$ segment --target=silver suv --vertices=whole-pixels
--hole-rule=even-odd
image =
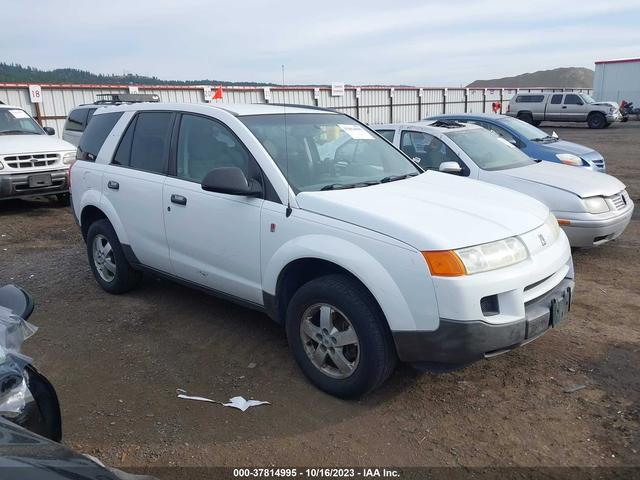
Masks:
[[[621,119],[618,103],[612,102],[597,102],[587,94],[581,93],[542,93],[518,93],[510,100],[507,110],[507,114],[537,126],[543,121],[582,122],[586,122],[590,128],[606,128],[612,123]]]

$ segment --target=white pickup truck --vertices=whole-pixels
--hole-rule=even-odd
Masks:
[[[48,195],[55,195],[62,204],[69,204],[68,177],[69,165],[75,160],[75,150],[74,146],[53,136],[55,132],[49,127],[42,128],[20,107],[0,105],[0,200]]]
[[[539,93],[519,93],[510,99],[506,114],[537,126],[543,121],[578,122],[586,122],[590,128],[607,128],[613,123],[622,119],[617,102],[597,102],[586,93],[557,93],[541,92]]]
[[[391,374],[397,359],[424,367],[453,368],[505,352],[534,339],[562,321],[570,306],[574,277],[569,241],[546,206],[530,197],[500,187],[423,169],[368,127],[348,116],[321,109],[271,105],[144,104],[98,108],[79,142],[78,159],[71,168],[73,209],[86,242],[88,262],[98,283],[109,293],[125,293],[139,282],[144,271],[172,279],[262,311],[285,326],[290,347],[303,372],[317,387],[340,397],[359,396],[381,384]]]

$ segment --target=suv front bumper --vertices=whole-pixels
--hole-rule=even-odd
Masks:
[[[525,305],[525,316],[517,321],[501,324],[492,324],[481,320],[463,321],[440,319],[439,329],[432,331],[400,331],[392,332],[398,355],[401,361],[414,364],[419,367],[437,367],[453,368],[463,366],[478,360],[504,353],[538,338],[550,328],[556,326],[551,310],[558,299],[564,297],[567,301],[568,308],[575,283],[571,278],[565,278],[555,287],[540,297],[532,300]]]
[[[68,192],[68,169],[62,169],[58,170],[26,173],[4,174],[0,174],[0,199],[9,199],[30,196],[51,195]],[[30,186],[29,178],[36,175],[51,175],[51,185],[41,186]]]

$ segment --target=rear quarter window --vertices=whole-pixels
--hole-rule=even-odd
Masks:
[[[81,108],[70,111],[69,115],[65,124],[64,129],[67,131],[82,132],[84,129],[86,123],[88,110],[84,108]]]
[[[519,95],[516,99],[516,103],[541,103],[544,99],[544,95]]]
[[[92,120],[87,127],[82,136],[79,143],[76,155],[76,160],[95,161],[99,151],[104,143],[109,134],[122,115],[122,112],[112,112],[93,116]]]

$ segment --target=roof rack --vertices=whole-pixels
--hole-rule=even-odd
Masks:
[[[158,94],[142,94],[120,93],[110,93],[106,94],[96,94],[97,99],[93,104],[111,104],[130,103],[153,102],[159,102],[160,98]]]

